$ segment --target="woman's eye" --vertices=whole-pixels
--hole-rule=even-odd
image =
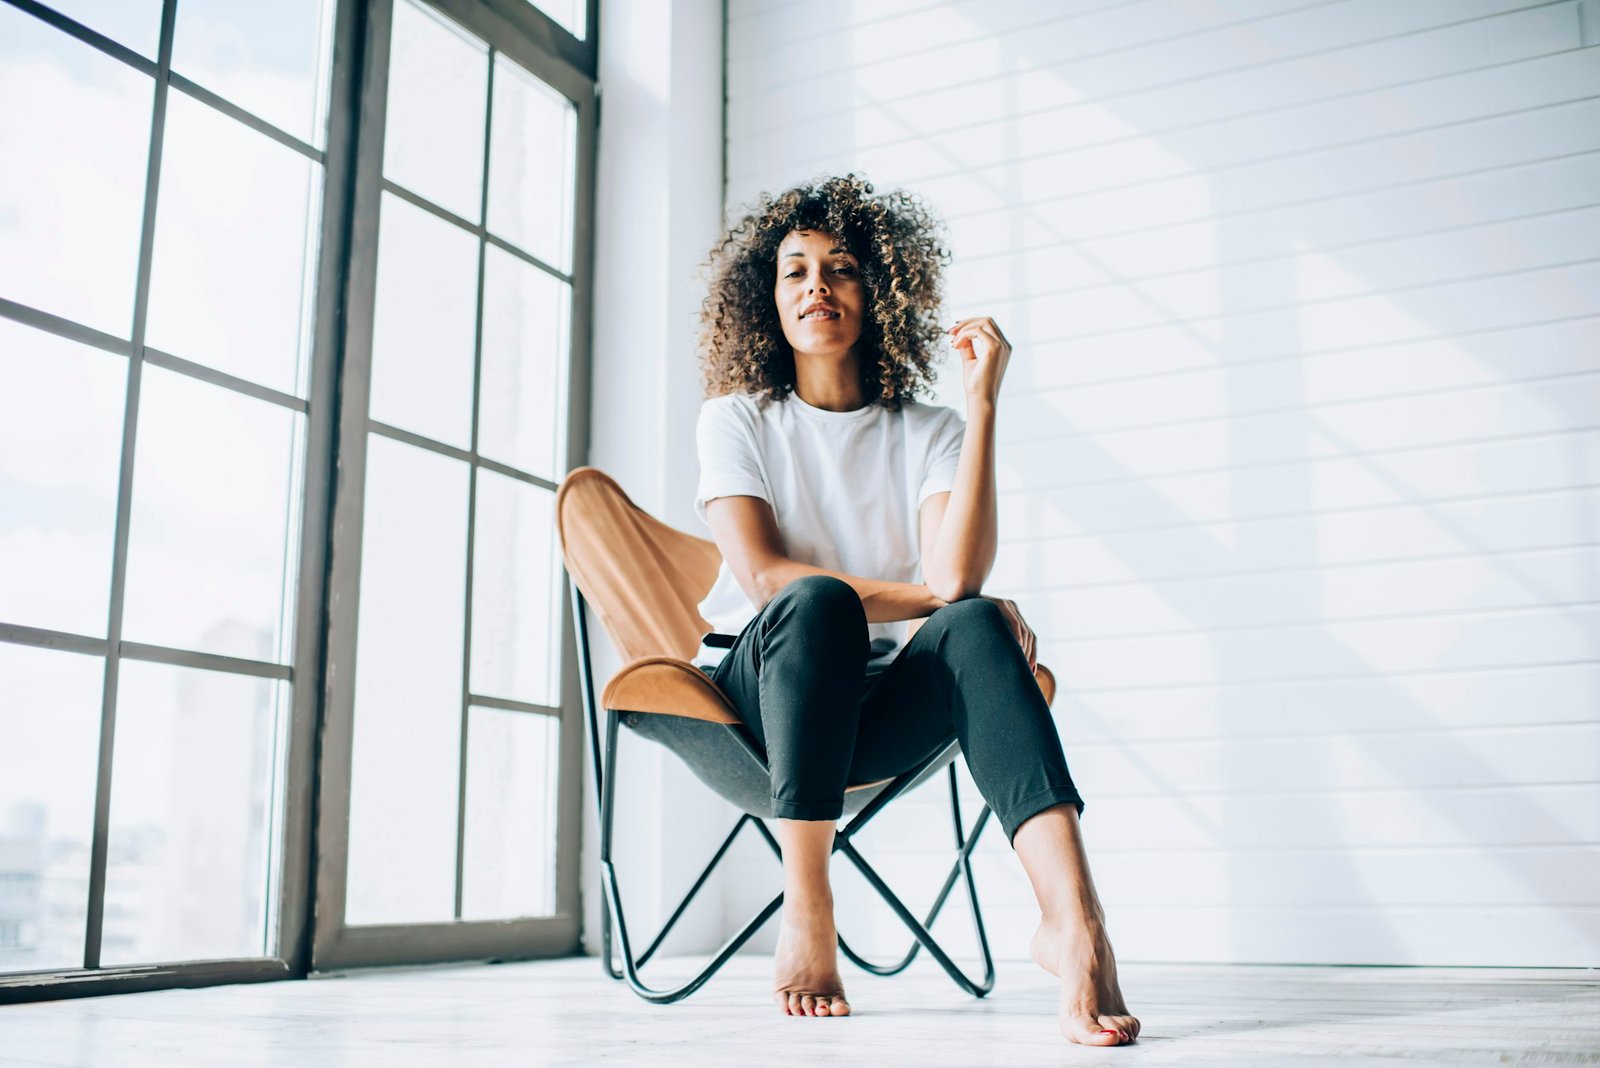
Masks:
[[[855,269],[853,267],[846,265],[842,265],[836,268],[836,273],[851,274],[855,273]]]
[[[784,276],[787,278],[792,278],[800,276],[804,272],[798,271],[793,271]]]

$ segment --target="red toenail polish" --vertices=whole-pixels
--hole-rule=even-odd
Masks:
[[[1121,1034],[1114,1030],[1107,1029],[1103,1029],[1100,1033],[1105,1034]]]

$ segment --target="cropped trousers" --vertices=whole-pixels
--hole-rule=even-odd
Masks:
[[[1072,780],[1051,713],[1020,646],[997,605],[980,597],[954,602],[934,611],[881,673],[867,677],[868,631],[863,605],[851,586],[831,576],[810,574],[787,584],[743,629],[729,652],[712,673],[767,756],[772,778],[772,816],[791,820],[835,820],[841,816],[845,786],[891,778],[907,771],[956,738],[976,784],[1011,840],[1024,820],[1056,804],[1072,803],[1081,816],[1085,805]]]

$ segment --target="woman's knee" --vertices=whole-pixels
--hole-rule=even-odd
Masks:
[[[833,626],[841,627],[858,624],[864,632],[866,625],[865,610],[857,593],[847,582],[830,575],[806,575],[791,581],[776,594],[768,606],[769,614],[782,618],[798,616],[811,620],[822,620]]]
[[[806,575],[795,579],[784,586],[773,598],[774,602],[790,603],[818,611],[833,612],[853,610],[864,613],[859,597],[848,583],[831,575]]]
[[[1000,607],[994,602],[981,597],[974,597],[950,603],[936,610],[922,628],[942,637],[941,645],[951,648],[971,648],[981,650],[993,648],[996,642],[1016,642],[1009,622]]]
[[[983,597],[972,597],[946,604],[932,613],[927,625],[937,624],[955,631],[972,632],[984,632],[994,630],[1009,633],[1010,628],[1000,607],[993,601]]]

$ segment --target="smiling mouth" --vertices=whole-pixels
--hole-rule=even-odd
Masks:
[[[803,315],[801,320],[812,319],[838,319],[840,313],[824,311],[817,311]]]

